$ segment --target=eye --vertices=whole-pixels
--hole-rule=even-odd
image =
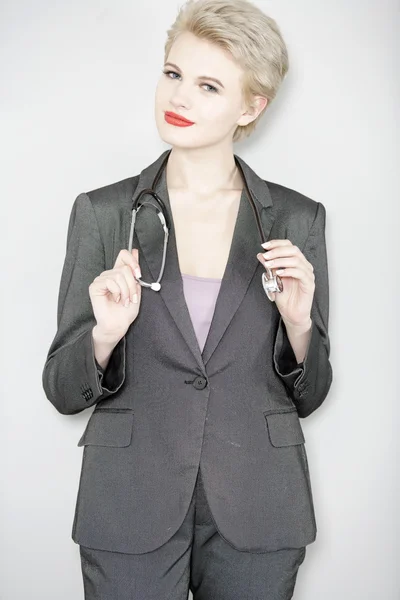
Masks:
[[[218,93],[218,89],[213,86],[209,84],[203,84],[209,88],[211,88],[210,92],[211,90],[214,93]]]
[[[169,76],[171,73],[179,76],[180,75],[175,72],[170,70],[164,70],[162,71],[165,75]],[[172,79],[174,79],[173,77]]]
[[[201,84],[209,89],[205,91],[209,91],[213,93],[219,93],[218,89],[210,84]],[[171,70],[163,70],[162,72],[168,77],[171,75],[169,74],[177,75],[177,77],[179,77],[181,76],[177,73]],[[172,79],[177,79],[174,77],[169,77]]]

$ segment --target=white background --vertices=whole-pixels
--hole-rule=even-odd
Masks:
[[[289,50],[291,71],[253,136],[233,148],[264,179],[286,185],[324,204],[327,211],[326,233],[330,282],[330,340],[334,380],[326,402],[302,423],[306,439],[318,528],[317,541],[307,547],[306,559],[299,571],[294,598],[298,600],[394,600],[399,598],[399,453],[398,337],[399,213],[399,3],[394,0],[337,0],[333,2],[280,0],[255,2],[279,23]],[[170,0],[148,2],[89,0],[50,1],[3,0],[1,4],[1,235],[2,278],[1,309],[1,399],[0,432],[2,465],[0,594],[2,600],[67,600],[84,598],[78,546],[70,538],[83,449],[76,446],[92,410],[71,416],[60,415],[46,398],[40,383],[48,347],[55,333],[57,296],[65,250],[67,226],[72,204],[78,194],[137,174],[168,148],[159,138],[154,121],[154,90],[162,68],[165,37],[180,4]]]

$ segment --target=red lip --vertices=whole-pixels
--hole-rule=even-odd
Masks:
[[[165,115],[165,120],[169,123],[174,125],[183,127],[193,125],[194,123],[175,113],[166,110]]]

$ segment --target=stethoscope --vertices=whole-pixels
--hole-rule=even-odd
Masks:
[[[168,239],[171,226],[171,222],[165,204],[159,196],[154,190],[162,173],[168,159],[169,153],[166,156],[155,177],[151,188],[146,188],[139,193],[132,206],[132,217],[130,231],[128,248],[130,253],[132,252],[132,247],[136,217],[141,207],[147,204],[155,209],[164,231],[164,240],[162,262],[159,274],[157,280],[151,284],[136,278],[141,286],[150,288],[155,291],[159,291],[162,288],[160,282],[164,272]],[[268,298],[273,301],[270,292],[283,292],[283,286],[282,279],[278,276],[273,274],[271,269],[266,268],[265,272],[262,275],[262,286]],[[235,156],[235,161],[244,182],[246,193],[254,212],[260,237],[262,244],[264,241],[264,235],[258,211],[250,192],[241,166]],[[158,207],[151,202],[141,201],[145,194],[151,195],[157,203]]]

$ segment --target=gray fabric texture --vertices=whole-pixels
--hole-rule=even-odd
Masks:
[[[244,551],[266,551],[303,547],[316,539],[316,523],[305,444],[300,419],[308,416],[324,402],[332,382],[328,328],[329,294],[325,228],[326,211],[322,204],[284,186],[263,180],[239,157],[246,180],[261,216],[266,239],[287,238],[300,248],[314,267],[316,286],[312,310],[312,332],[304,361],[298,365],[276,305],[267,299],[260,280],[264,269],[255,255],[262,250],[252,208],[243,191],[227,264],[205,346],[201,353],[185,301],[173,226],[170,234],[164,275],[159,293],[143,287],[140,314],[115,348],[105,371],[95,361],[92,334],[95,321],[87,287],[100,272],[112,268],[120,250],[128,246],[132,200],[143,188],[149,188],[166,153],[136,176],[77,196],[72,208],[58,300],[57,329],[46,358],[42,378],[46,397],[62,415],[72,415],[94,406],[78,445],[83,447],[82,467],[72,531],[73,541],[92,548],[139,554],[156,549],[169,540],[181,526],[192,496],[200,464],[208,501],[219,532],[234,548]],[[133,246],[139,248],[139,261],[144,281],[154,281],[159,273],[164,233],[154,210],[143,208],[137,219]],[[170,210],[165,169],[156,189]]]
[[[167,543],[152,552],[138,555],[100,550],[79,546],[85,600],[187,600],[190,589],[194,600],[288,600],[292,598],[300,566],[304,563],[307,547],[284,549],[271,552],[253,553],[238,551],[220,536],[213,520],[204,491],[200,469],[193,497],[182,525]]]

